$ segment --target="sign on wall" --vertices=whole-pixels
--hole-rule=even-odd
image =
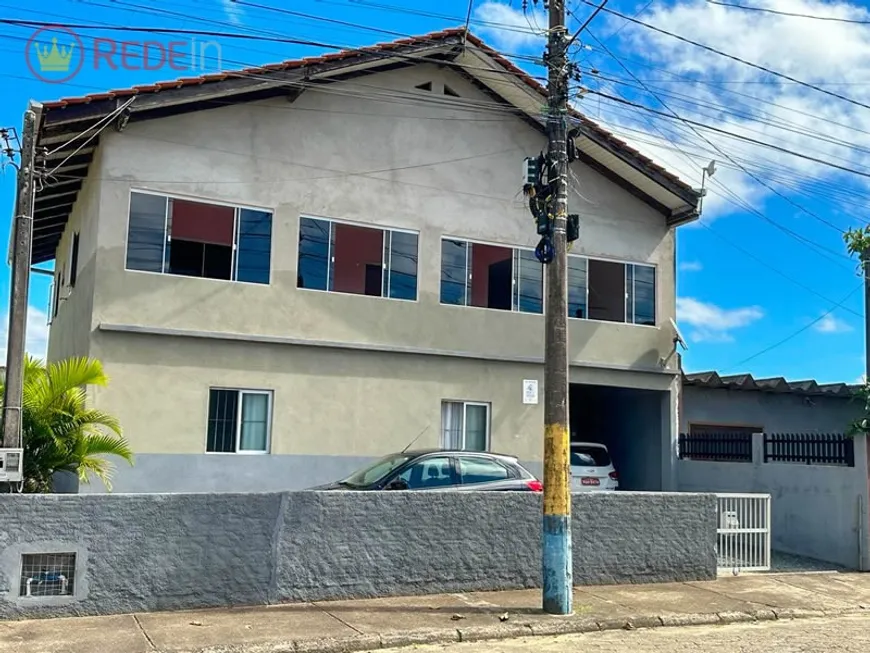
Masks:
[[[523,380],[523,404],[538,404],[538,380]]]

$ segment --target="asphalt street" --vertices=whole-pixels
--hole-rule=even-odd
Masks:
[[[670,653],[865,653],[870,650],[870,614],[829,619],[808,619],[776,621],[734,625],[645,629],[553,637],[538,637],[490,642],[421,646],[414,648],[414,653],[443,653],[445,649],[452,653],[514,653],[529,651],[541,653]]]

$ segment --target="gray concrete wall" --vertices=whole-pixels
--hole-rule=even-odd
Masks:
[[[774,549],[831,562],[852,568],[867,569],[868,519],[868,478],[866,437],[858,436],[855,441],[855,467],[847,467],[782,463],[763,463],[760,437],[756,435],[754,463],[734,463],[680,460],[677,464],[678,486],[681,491],[698,492],[771,493],[772,541]]]
[[[805,397],[787,393],[778,394],[755,391],[712,389],[686,385],[682,389],[680,432],[688,432],[690,424],[714,424],[724,426],[751,426],[768,433],[811,432],[844,433],[851,421],[861,415],[862,403],[848,398],[818,397]]]
[[[0,616],[8,618],[90,614],[271,603],[287,601],[535,587],[540,586],[540,495],[503,493],[330,493],[0,496]],[[581,584],[703,580],[715,577],[715,499],[712,495],[615,493],[574,496],[575,582]],[[18,597],[21,553],[76,552],[79,559],[74,596],[62,598]]]

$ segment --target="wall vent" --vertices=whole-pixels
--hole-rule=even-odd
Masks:
[[[458,93],[451,88],[445,84],[443,90],[444,95],[446,95],[454,97],[460,97]]]
[[[429,91],[433,90],[432,89],[432,83],[431,81],[416,86],[414,87],[420,90]]]
[[[19,593],[20,597],[40,597],[73,596],[76,577],[76,553],[37,553],[35,554],[22,554],[21,559],[21,572]]]

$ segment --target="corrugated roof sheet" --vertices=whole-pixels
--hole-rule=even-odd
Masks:
[[[776,377],[756,379],[750,374],[745,374],[726,376],[720,376],[716,371],[707,371],[697,373],[683,374],[683,385],[719,389],[756,391],[772,393],[787,393],[808,396],[831,396],[848,398],[854,396],[855,392],[860,386],[851,384],[842,383],[820,384],[813,380],[789,381],[782,377]]]

